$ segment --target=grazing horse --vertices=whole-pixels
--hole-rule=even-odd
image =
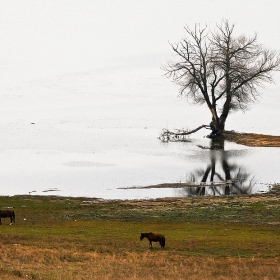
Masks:
[[[165,246],[165,237],[163,235],[159,234],[155,234],[151,232],[147,233],[141,233],[140,237],[140,241],[141,240],[146,237],[149,241],[150,246],[148,247],[153,248],[152,246],[152,242],[159,242],[161,246],[162,250]]]
[[[11,223],[10,224],[11,226],[14,222],[15,224],[15,212],[12,210],[0,210],[0,225],[2,225],[2,221],[1,218],[10,218]]]

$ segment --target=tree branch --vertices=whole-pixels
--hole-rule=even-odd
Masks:
[[[166,129],[163,129],[161,134],[159,138],[162,142],[167,142],[172,141],[170,142],[183,141],[187,141],[186,136],[187,136],[194,133],[203,128],[210,129],[210,126],[208,125],[202,125],[192,130],[177,130],[177,132],[173,132]]]

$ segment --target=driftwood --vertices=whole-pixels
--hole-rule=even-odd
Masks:
[[[182,142],[184,141],[188,141],[187,136],[193,133],[194,133],[203,128],[210,129],[210,126],[208,125],[202,125],[192,130],[182,130],[170,131],[166,129],[163,129],[161,134],[159,138],[162,142],[166,142],[170,141],[173,142],[178,141]]]

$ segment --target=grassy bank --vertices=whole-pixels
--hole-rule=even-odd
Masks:
[[[0,208],[13,207],[16,213],[16,225],[9,226],[9,219],[3,219],[0,242],[1,254],[0,274],[2,279],[174,279],[278,279],[280,256],[280,201],[279,188],[275,187],[270,194],[249,196],[212,198],[161,199],[149,201],[102,201],[98,199],[33,196],[0,197]],[[158,232],[166,236],[166,247],[163,251],[158,244],[154,244],[154,250],[149,249],[147,239],[139,240],[140,233],[149,231]]]
[[[224,138],[225,140],[252,147],[280,147],[280,136],[276,136],[260,134],[250,133],[240,133],[233,131],[225,131],[224,134]]]

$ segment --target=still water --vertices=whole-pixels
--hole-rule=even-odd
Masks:
[[[174,57],[169,43],[178,42],[184,35],[184,25],[194,26],[199,23],[215,26],[224,19],[230,19],[236,26],[237,35],[244,34],[251,36],[257,31],[261,42],[271,49],[279,48],[279,24],[278,9],[272,9],[263,1],[254,1],[254,8],[252,13],[252,5],[236,1],[232,5],[224,1],[181,1],[176,1],[176,6],[170,1],[135,1],[121,0],[116,4],[112,1],[65,1],[14,1],[3,0],[0,4],[0,113],[0,195],[30,194],[96,197],[107,199],[127,199],[201,195],[209,195],[251,193],[266,191],[275,183],[280,183],[279,166],[280,148],[251,148],[226,142],[218,147],[205,137],[209,131],[200,131],[189,138],[189,143],[161,143],[158,138],[162,129],[193,129],[203,124],[209,124],[211,116],[206,106],[191,106],[186,99],[178,98],[178,88],[164,77],[161,67]],[[275,77],[275,83],[260,89],[261,98],[245,114],[241,112],[229,116],[225,129],[246,132],[280,135],[279,123],[280,115],[279,107],[280,77],[279,72]],[[162,188],[138,189],[146,186],[167,183],[208,184],[212,182],[224,182],[221,186],[177,188]],[[262,17],[264,10],[267,17]]]
[[[209,122],[210,115],[207,108],[189,105],[185,99],[178,98],[176,92],[177,88],[163,77],[160,68],[136,67],[110,68],[103,70],[77,73],[32,80],[31,82],[3,92],[0,115],[1,123],[0,147],[1,158],[0,195],[30,194],[96,197],[107,199],[134,199],[202,195],[230,195],[246,193],[266,192],[275,183],[280,183],[279,163],[280,148],[252,148],[227,142],[218,144],[205,137],[209,131],[200,131],[190,137],[188,142],[180,143],[162,143],[158,138],[162,129],[193,128]],[[277,134],[277,126],[272,121],[263,123],[263,119],[277,120],[279,113],[277,106],[277,90],[271,90],[270,98],[265,99],[246,114],[229,115],[228,128],[240,131]],[[142,189],[138,187],[168,183],[208,184],[212,181],[218,183],[229,182],[220,186],[177,188],[156,188]]]
[[[185,99],[178,98],[176,94],[177,88],[163,77],[159,68],[145,68],[138,65],[134,67],[113,68],[102,71],[84,72],[57,76],[36,80],[2,93],[0,149],[1,155],[0,168],[1,172],[0,181],[1,188],[0,195],[32,194],[94,197],[108,199],[134,199],[202,195],[230,195],[246,193],[266,192],[274,184],[280,182],[279,164],[280,148],[252,148],[228,142],[218,144],[205,137],[210,131],[204,130],[196,133],[183,143],[162,143],[158,138],[162,129],[193,128],[209,122],[210,115],[207,108],[189,105]],[[229,115],[228,129],[249,132],[277,134],[277,126],[272,120],[277,121],[278,110],[277,105],[277,91],[272,89],[269,97],[258,104],[245,114]],[[210,184],[211,181],[224,184],[220,186],[176,188],[156,188],[142,189],[138,187],[169,183]],[[272,119],[269,123],[262,123],[263,119]]]
[[[193,140],[184,146],[181,156],[182,164],[185,169],[185,173],[182,169],[182,175],[179,181],[168,182],[173,187],[168,189],[168,183],[164,188],[160,188],[161,185],[155,185],[152,189],[144,187],[139,189],[143,194],[150,191],[149,197],[156,192],[158,197],[165,196],[187,197],[200,196],[211,196],[253,194],[255,193],[268,192],[275,183],[279,183],[279,161],[280,151],[276,148],[250,148],[240,145],[223,141],[219,143],[211,140]],[[127,190],[128,192],[132,189],[138,189],[132,187]],[[188,186],[184,187],[179,187],[183,184]],[[202,142],[206,146],[201,146]]]

